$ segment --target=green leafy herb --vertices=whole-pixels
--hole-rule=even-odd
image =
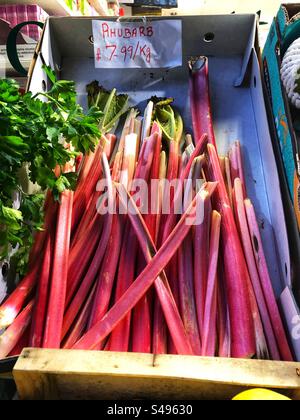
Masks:
[[[67,189],[76,189],[76,174],[72,173],[55,176],[54,169],[58,166],[62,168],[80,153],[84,154],[94,150],[101,136],[100,128],[104,115],[98,107],[92,106],[86,114],[78,103],[74,81],[57,80],[55,72],[47,67],[43,67],[51,84],[50,90],[45,93],[40,93],[34,96],[30,92],[24,95],[19,94],[19,86],[14,80],[0,79],[0,201],[0,259],[7,258],[12,248],[18,247],[18,254],[21,266],[25,267],[34,232],[42,228],[43,220],[43,194],[27,195],[23,190],[20,183],[19,174],[25,164],[28,168],[29,179],[40,187],[41,191],[52,190],[55,199],[59,200],[60,194]],[[16,206],[15,197],[20,205]]]

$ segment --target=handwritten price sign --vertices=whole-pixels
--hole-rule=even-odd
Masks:
[[[182,24],[181,20],[162,20],[145,23],[143,22],[118,22],[93,20],[93,31],[96,68],[172,68],[182,66]]]

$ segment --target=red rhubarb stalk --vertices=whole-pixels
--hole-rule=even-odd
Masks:
[[[207,57],[202,57],[194,62],[190,61],[190,91],[192,115],[195,139],[197,144],[204,133],[207,133],[210,143],[216,145],[212,118],[210,98],[209,79],[209,66]]]
[[[252,284],[262,321],[270,353],[272,360],[281,360],[272,325],[265,299],[256,265],[255,257],[253,252],[250,234],[249,232],[247,218],[244,203],[242,183],[240,179],[236,178],[234,185],[234,198],[236,215],[245,255]]]
[[[194,245],[194,280],[195,296],[197,315],[199,332],[201,338],[203,335],[203,330],[205,306],[205,302],[207,290],[207,282],[209,263],[209,253],[210,233],[210,229],[212,208],[209,194],[203,195],[203,222],[195,226]]]
[[[97,322],[101,320],[108,310],[110,302],[119,261],[121,244],[123,235],[122,220],[119,215],[113,215],[112,229],[101,270],[97,283],[98,284],[88,326],[88,328],[92,328]]]
[[[133,311],[132,332],[132,352],[137,353],[144,353],[146,354],[151,353],[152,347],[152,340],[151,336],[152,330],[152,324],[150,312],[150,294],[148,293],[139,301]],[[143,271],[142,269],[137,272],[141,273]]]
[[[190,354],[186,351],[191,350],[188,338],[186,333],[178,310],[168,282],[168,281],[164,272],[162,272],[158,279],[155,282],[155,287],[162,306],[165,317],[177,350],[179,354]],[[148,229],[132,198],[129,195],[129,200],[134,211],[129,213],[129,217],[141,247],[141,249],[146,259],[147,263],[149,263],[157,252],[154,242]],[[215,186],[208,187],[211,195],[213,193]],[[199,200],[202,198],[202,193],[209,193],[203,190],[199,196]],[[124,206],[123,197],[123,193],[120,197]],[[200,200],[197,206],[201,206]]]
[[[167,347],[167,330],[165,321],[162,309],[159,301],[155,299],[154,306],[154,317],[153,334],[154,338],[153,345],[153,350],[154,354],[166,354],[168,350]],[[170,183],[178,178],[179,152],[179,143],[176,139],[169,141],[169,156],[167,174],[167,179]],[[161,246],[163,242],[164,238],[164,228],[168,215],[163,214],[161,218],[161,232],[160,230],[158,245]],[[175,193],[172,187],[171,191],[165,190],[166,194],[163,198],[163,202],[168,205],[168,200],[170,200],[170,204],[174,202]],[[174,264],[172,260],[170,265]],[[175,255],[174,260],[177,258]]]
[[[102,157],[103,170],[107,181],[108,210],[108,214],[105,215],[104,228],[95,253],[93,256],[88,268],[87,272],[76,294],[72,300],[70,300],[71,304],[67,308],[64,318],[62,337],[63,339],[70,329],[79,311],[86,299],[92,287],[94,281],[99,271],[108,246],[111,234],[113,219],[114,193],[108,162],[105,153],[104,153]]]
[[[167,175],[167,159],[166,152],[162,151],[160,157],[160,161],[159,178],[158,199],[157,213],[156,224],[155,241],[156,245],[158,243],[160,227],[161,225],[161,217],[163,201],[165,180]]]
[[[81,168],[79,173],[76,190],[74,196],[74,204],[79,197],[79,193],[83,190],[84,184],[93,165],[96,153],[99,147],[99,145],[98,145],[95,152],[84,156]]]
[[[100,144],[95,154],[94,161],[92,166],[85,180],[81,189],[76,191],[75,195],[79,198],[75,199],[72,215],[72,233],[74,233],[78,226],[78,224],[88,205],[91,199],[96,188],[96,186],[102,175],[102,171],[101,158],[106,146],[106,138],[103,136],[101,139]]]
[[[105,227],[101,236],[101,239],[99,240],[97,249],[92,258],[91,262],[88,267],[86,274],[81,280],[82,280],[78,290],[75,294],[73,298],[71,298],[68,306],[66,305],[67,309],[64,316],[63,328],[62,335],[62,340],[66,336],[72,325],[90,291],[94,281],[98,273],[102,263],[107,247],[110,236],[111,228],[112,224],[108,215],[109,219],[104,225]],[[91,312],[90,310],[89,316]]]
[[[179,292],[181,313],[186,332],[195,355],[201,355],[201,341],[198,326],[195,302],[193,282],[194,278],[193,265],[192,238],[189,233],[178,252],[178,262]]]
[[[87,300],[82,309],[76,321],[72,326],[69,334],[64,342],[62,348],[67,349],[71,349],[76,343],[84,334],[86,330],[88,321],[92,307],[96,289],[96,283],[89,295]]]
[[[60,348],[64,312],[65,308],[68,274],[68,268],[70,245],[72,217],[73,197],[73,191],[66,191],[61,194],[61,200],[58,211],[56,233],[52,271],[50,292],[47,313],[43,347],[47,348],[56,349]]]
[[[97,204],[101,197],[101,193],[98,189],[98,184],[92,194],[92,198],[86,208],[86,210],[82,217],[78,226],[73,234],[72,241],[72,249],[81,238],[87,236],[87,232],[91,227],[94,221],[96,216],[96,212]],[[113,135],[107,135],[106,140],[105,153],[108,159],[112,153],[111,149],[115,143],[117,137]]]
[[[229,310],[227,302],[227,297],[224,285],[223,278],[224,278],[223,273],[223,268],[221,271],[220,267],[221,263],[219,261],[218,288],[218,310],[217,321],[218,327],[219,347],[219,351],[218,355],[222,358],[230,358],[231,354],[231,340],[230,327]]]
[[[178,252],[179,292],[181,312],[185,328],[194,352],[197,355],[201,355],[201,340],[199,331],[194,291],[194,267],[193,244],[193,237],[190,232]],[[193,176],[196,165],[196,158],[193,164],[185,187],[184,202],[184,209],[186,210],[189,204],[194,197],[193,184]],[[201,196],[201,201],[206,196],[207,192],[205,190]]]
[[[32,315],[33,305],[34,307],[34,301],[31,301],[26,307],[18,316],[13,323],[0,337],[0,360],[8,356],[17,344],[25,332],[30,323]]]
[[[198,201],[198,196],[197,196],[186,213],[182,217],[180,221],[169,237],[152,260],[141,274],[120,299],[110,310],[101,321],[96,324],[73,348],[76,349],[93,349],[97,347],[113,330],[126,316],[135,306],[147,292],[160,274],[165,268],[171,260],[181,245],[183,241],[189,232],[192,224],[196,222],[198,212],[200,209],[196,205]]]
[[[118,276],[116,284],[116,288],[115,301],[118,301],[128,289],[134,280],[135,272],[135,265],[137,253],[137,243],[136,238],[128,220],[127,222],[122,247],[118,272]],[[138,162],[135,174],[135,179],[140,180],[144,180],[148,182],[151,170],[154,154],[155,147],[158,139],[158,134],[156,132],[144,141]],[[110,341],[110,345],[111,351],[117,351],[124,352],[128,351],[129,346],[131,319],[131,314],[128,315],[112,333]],[[131,246],[127,246],[129,242]]]
[[[36,234],[33,247],[30,252],[29,265],[29,271],[32,271],[36,264],[36,261],[39,260],[41,254],[43,250],[48,233],[48,226],[51,226],[56,219],[57,213],[57,207],[54,201],[53,196],[51,191],[48,191],[46,197],[44,206],[45,216],[44,225],[44,229]]]
[[[36,264],[35,268],[22,280],[14,291],[7,299],[0,308],[0,330],[10,326],[14,321],[28,300],[36,285],[39,268],[39,264]]]
[[[249,276],[247,280],[249,291],[250,302],[252,314],[256,341],[256,359],[269,360],[270,356],[265,335],[261,318],[258,306],[253,288]]]
[[[228,293],[228,302],[230,313],[232,344],[232,357],[237,358],[252,358],[256,352],[254,329],[249,296],[248,285],[246,281],[248,274],[248,270],[242,248],[234,218],[220,166],[218,156],[215,147],[208,143],[209,169],[209,173],[212,179],[218,182],[218,185],[215,196],[215,203],[217,211],[221,214],[222,220],[221,226],[222,238],[222,247],[224,262],[224,269],[226,284],[226,289]]]
[[[82,217],[80,222],[75,232],[73,232],[73,235],[71,243],[71,249],[72,249],[77,246],[78,242],[83,239],[87,237],[87,232],[91,229],[94,223],[97,216],[97,214],[96,210],[99,199],[101,199],[101,194],[99,194],[99,192],[95,190],[93,194],[92,199],[88,205],[85,213]]]
[[[104,225],[104,219],[98,214],[90,228],[86,232],[85,236],[79,241],[77,243],[74,248],[71,249],[69,258],[68,281],[66,301],[66,308],[70,303],[78,289],[80,285],[81,281],[85,274],[94,256],[102,234],[102,229]]]
[[[217,277],[219,254],[221,219],[221,215],[217,212],[213,210],[212,216],[211,229],[210,242],[209,265],[207,285],[207,290],[205,303],[205,307],[202,342],[202,356],[214,357],[216,352],[217,336],[217,294],[218,286]]]
[[[114,160],[114,164],[112,170],[112,179],[117,182],[119,181],[122,167],[123,159],[123,152],[119,151],[119,153],[118,151]]]
[[[20,356],[21,354],[24,349],[29,347],[30,328],[30,326],[28,326],[26,330],[21,337],[18,342],[9,354],[8,357],[11,357]]]
[[[118,271],[118,275],[116,291],[115,302],[117,302],[123,295],[133,282],[135,278],[135,273],[137,242],[136,236],[130,224],[128,222],[127,224],[124,236],[126,240],[123,244]],[[128,352],[129,348],[131,320],[131,313],[129,313],[127,317],[119,324],[111,334],[110,343],[110,347],[111,351],[122,352]]]
[[[38,280],[37,291],[35,302],[31,327],[29,343],[30,347],[37,348],[41,348],[43,344],[43,336],[45,325],[45,321],[46,317],[48,300],[49,296],[49,289],[51,278],[51,266],[53,254],[54,247],[55,233],[55,225],[53,228],[49,227],[48,239],[46,240],[46,244],[44,252],[42,265]]]
[[[273,329],[282,360],[287,361],[293,361],[293,357],[288,342],[286,333],[283,324],[276,300],[274,291],[270,277],[264,251],[261,237],[258,225],[254,208],[250,200],[246,198],[245,203],[246,212],[252,245],[252,246],[256,261],[256,264],[260,278],[260,280],[269,314],[272,323]]]
[[[165,223],[163,231],[163,240],[159,243],[163,243],[166,238],[170,235],[176,224],[178,216],[175,211],[182,203],[182,190],[184,182],[188,177],[193,164],[195,159],[203,153],[207,144],[208,138],[207,134],[204,134],[199,141],[186,166],[182,172],[180,178],[180,182],[177,190],[175,195],[173,203],[171,203],[171,210],[169,215]]]

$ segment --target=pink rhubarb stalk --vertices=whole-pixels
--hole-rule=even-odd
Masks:
[[[167,330],[165,321],[160,303],[158,300],[155,300],[154,305],[154,317],[153,334],[154,338],[153,345],[153,350],[154,354],[166,354],[168,349],[167,348]],[[169,156],[167,174],[167,180],[170,182],[177,180],[178,176],[179,158],[179,144],[177,140],[174,139],[169,142]],[[161,218],[161,229],[159,237],[158,245],[161,246],[163,242],[164,238],[164,227],[168,216],[163,214]],[[170,200],[170,204],[174,202],[174,197],[176,193],[172,188],[170,195],[166,194],[163,199],[165,204]],[[171,266],[173,263],[171,260]]]
[[[181,313],[184,325],[194,353],[197,355],[201,355],[201,341],[199,333],[196,310],[194,292],[194,287],[193,282],[194,278],[193,265],[192,240],[191,234],[189,234],[178,251],[178,261],[179,293]]]
[[[71,249],[69,257],[68,279],[68,283],[66,301],[66,308],[69,304],[80,286],[82,278],[84,277],[95,254],[98,245],[101,238],[102,232],[105,226],[104,223],[104,219],[98,214],[90,227],[86,232],[84,237]]]
[[[216,145],[212,118],[210,98],[209,80],[208,57],[202,57],[194,62],[190,62],[190,92],[192,115],[194,130],[194,135],[197,144],[204,133],[207,133],[210,143]]]
[[[0,330],[10,326],[14,321],[24,306],[34,289],[36,285],[39,268],[39,264],[36,264],[35,268],[22,280],[14,291],[7,299],[0,308]]]
[[[30,323],[32,315],[33,305],[34,307],[34,301],[31,301],[15,320],[13,324],[0,336],[0,360],[8,356],[17,344],[25,332]]]
[[[120,260],[118,271],[118,276],[116,284],[116,288],[115,301],[118,301],[133,283],[135,274],[135,266],[137,254],[137,241],[129,221],[127,221],[124,238],[122,245]],[[158,138],[158,134],[156,132],[143,142],[142,148],[135,173],[135,179],[141,179],[148,182],[151,171],[155,149]],[[112,333],[110,340],[110,345],[111,351],[117,351],[124,352],[128,351],[129,347],[131,320],[131,313],[122,321]],[[129,242],[131,246],[127,246]]]
[[[101,321],[96,324],[80,341],[72,348],[77,349],[94,349],[103,341],[137,304],[154,283],[157,278],[171,260],[181,245],[183,241],[188,234],[191,228],[191,224],[195,223],[199,209],[199,204],[197,207],[198,195],[182,218],[176,227],[155,256],[136,280],[114,306],[110,310]]]
[[[65,307],[68,276],[68,267],[70,247],[71,232],[72,216],[73,198],[74,193],[71,191],[66,191],[61,194],[61,201],[59,206],[58,213],[54,251],[51,281],[50,293],[47,312],[43,346],[44,348],[60,349],[64,313]]]
[[[24,349],[29,347],[30,328],[30,326],[29,325],[15,346],[11,351],[8,356],[9,357],[11,357],[20,356],[22,352]]]
[[[256,298],[264,329],[270,353],[272,360],[281,360],[272,325],[261,284],[258,271],[256,265],[255,257],[253,252],[250,234],[249,232],[247,218],[244,203],[244,193],[240,179],[236,178],[234,185],[234,198],[236,215],[245,255],[251,280],[252,285]]]
[[[133,312],[132,329],[132,352],[149,353],[151,352],[151,345],[152,341],[151,337],[152,329],[152,322],[150,312],[150,308],[152,301],[153,294],[151,289],[149,294],[145,295],[142,300],[138,303]],[[159,180],[160,164],[160,158],[162,142],[162,131],[158,124],[154,121],[151,131],[151,135],[157,134],[157,140],[155,146],[154,154],[150,177],[149,188],[149,201],[148,199],[149,207],[148,212],[145,217],[145,222],[154,241],[156,240],[157,212],[157,206],[159,199],[159,190],[156,191],[156,195],[152,195],[151,186],[151,180]],[[144,258],[143,257],[138,257],[139,265],[138,270],[138,274],[142,273],[144,266]],[[156,203],[156,212],[152,212],[150,204]],[[163,318],[162,323],[165,322]]]
[[[227,302],[227,297],[224,285],[223,278],[223,270],[220,269],[220,263],[219,263],[218,286],[219,284],[218,291],[218,308],[217,321],[218,329],[219,347],[219,351],[218,356],[222,358],[230,358],[231,354],[231,342],[230,325],[229,310]]]
[[[76,198],[74,202],[74,206],[72,214],[72,226],[71,224],[72,233],[74,233],[78,226],[79,222],[92,198],[94,192],[96,188],[96,186],[102,175],[102,170],[101,159],[107,143],[106,138],[103,136],[95,154],[94,161],[87,176],[84,181],[81,189],[76,190],[75,194]]]
[[[108,163],[105,152],[102,157],[103,170],[107,181],[108,210],[109,210],[104,222],[104,228],[95,253],[92,258],[91,262],[77,292],[72,300],[65,313],[63,327],[62,339],[64,338],[70,329],[79,311],[86,299],[92,287],[94,281],[98,273],[108,246],[111,235],[113,219],[114,215],[112,210],[114,205],[114,191]]]
[[[201,155],[204,151],[207,144],[208,138],[207,134],[203,134],[200,140],[197,144],[187,164],[182,172],[180,176],[180,181],[179,185],[175,194],[174,200],[171,204],[171,210],[165,223],[163,231],[163,235],[162,240],[158,243],[163,243],[166,238],[170,235],[176,224],[178,216],[175,211],[178,207],[178,206],[182,205],[182,189],[185,181],[188,177],[193,164],[195,159]]]
[[[209,171],[210,177],[219,184],[218,185],[215,196],[215,203],[217,211],[221,214],[222,220],[221,226],[222,238],[222,247],[224,262],[224,269],[230,314],[232,341],[232,357],[237,358],[252,358],[256,352],[256,348],[253,322],[250,303],[248,285],[246,281],[248,274],[248,270],[242,248],[234,218],[220,166],[216,148],[212,145],[208,143]]]
[[[273,329],[282,360],[287,361],[293,361],[293,358],[288,341],[276,300],[274,291],[272,285],[265,256],[261,237],[258,225],[254,208],[250,200],[246,198],[245,205],[247,218],[253,250],[255,257],[260,280],[269,314],[272,323]]]
[[[209,265],[207,285],[207,290],[205,303],[205,307],[202,342],[202,356],[214,357],[216,352],[217,336],[217,295],[218,285],[217,278],[219,254],[221,221],[221,215],[217,212],[213,210],[212,216],[211,229],[210,242]]]
[[[209,254],[210,230],[212,209],[210,197],[207,193],[203,198],[203,221],[195,227],[194,244],[194,279],[195,297],[197,314],[200,337],[203,335],[203,330],[205,306],[205,302],[207,290],[207,281],[209,265]]]
[[[31,327],[29,343],[30,347],[37,348],[41,348],[43,344],[43,336],[44,332],[46,315],[47,311],[47,307],[49,295],[50,290],[49,290],[51,278],[51,267],[54,248],[55,232],[55,226],[49,228],[48,238],[46,241],[46,245],[43,257],[42,267],[39,276],[36,296],[32,322]]]
[[[76,343],[84,334],[86,330],[88,321],[92,307],[96,289],[96,284],[95,284],[87,299],[87,300],[74,324],[71,327],[69,334],[63,344],[62,348],[67,349],[71,349]]]

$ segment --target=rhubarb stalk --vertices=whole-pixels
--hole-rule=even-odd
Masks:
[[[110,310],[101,321],[91,328],[73,348],[76,349],[94,349],[102,342],[136,305],[153,284],[159,275],[165,268],[171,260],[181,245],[183,241],[190,231],[191,225],[196,222],[198,212],[200,212],[197,195],[187,212],[183,215],[176,227],[155,256],[145,269],[120,299]]]
[[[192,115],[195,139],[197,144],[204,133],[208,133],[209,142],[216,146],[211,109],[209,85],[209,65],[207,57],[201,57],[197,60],[189,63],[191,76],[190,77],[190,91]]]
[[[114,206],[114,195],[113,186],[108,163],[105,153],[103,153],[102,160],[103,169],[107,182],[108,208],[108,212],[105,216],[104,228],[95,253],[89,266],[85,276],[76,294],[67,308],[64,318],[62,337],[63,339],[65,337],[73,323],[83,303],[86,299],[100,268],[110,240],[113,220],[114,215],[112,210]]]
[[[5,333],[0,336],[0,360],[8,356],[17,344],[25,332],[30,323],[34,304],[33,299],[26,307],[18,316],[13,323],[5,332]]]
[[[252,247],[251,239],[249,231],[243,196],[244,192],[242,186],[241,180],[237,177],[234,184],[234,198],[237,221],[241,237],[252,285],[256,298],[264,329],[270,353],[273,360],[281,360],[272,325],[261,284]]]
[[[252,358],[256,352],[254,329],[249,296],[248,285],[246,281],[248,275],[248,271],[246,263],[231,207],[215,147],[209,143],[207,147],[209,159],[209,173],[212,179],[218,182],[218,185],[215,196],[215,205],[222,218],[221,228],[222,236],[222,247],[224,262],[224,269],[230,314],[232,342],[232,357],[237,358]]]
[[[47,311],[47,307],[49,295],[50,290],[49,289],[51,278],[51,266],[53,254],[54,247],[55,233],[55,225],[53,228],[49,227],[48,239],[46,240],[46,244],[44,252],[42,266],[38,281],[37,291],[30,334],[30,338],[29,343],[30,347],[37,348],[41,348],[43,344],[43,336],[45,325],[45,320]]]
[[[214,357],[216,352],[217,334],[217,294],[218,286],[217,277],[219,254],[220,235],[221,223],[221,216],[217,211],[213,211],[212,215],[209,260],[209,265],[207,285],[207,290],[205,302],[205,306],[202,341],[202,355],[205,356]]]
[[[135,265],[137,254],[137,241],[128,219],[127,221],[124,238],[122,245],[116,288],[115,301],[118,301],[128,289],[134,280],[135,272]],[[151,171],[153,161],[155,152],[155,148],[158,140],[158,133],[155,132],[143,142],[142,148],[135,173],[135,179],[148,182]],[[128,351],[129,346],[131,319],[131,314],[129,313],[125,319],[119,324],[111,334],[110,343],[110,347],[112,351],[120,351],[124,352]],[[129,242],[131,246],[127,246]]]
[[[50,293],[47,313],[43,347],[47,348],[56,349],[60,348],[64,313],[67,289],[68,271],[68,266],[70,246],[73,199],[73,191],[66,191],[61,194],[61,201],[59,206],[57,222],[56,234],[54,251],[52,272]]]
[[[7,299],[0,308],[0,330],[9,327],[14,321],[24,306],[36,285],[37,277],[39,269],[39,264],[36,264],[35,268],[22,280],[14,291]]]
[[[265,298],[266,303],[273,328],[282,360],[287,361],[293,361],[293,357],[289,346],[286,334],[280,314],[271,281],[265,256],[261,237],[258,225],[254,208],[250,200],[246,198],[245,203],[246,212],[253,250],[255,256],[257,268],[259,273],[261,285]]]
[[[205,302],[207,290],[207,281],[209,265],[209,253],[210,231],[212,208],[209,194],[205,194],[203,197],[203,221],[195,227],[194,244],[194,279],[195,297],[199,332],[201,338],[203,334],[203,330],[205,306]]]

